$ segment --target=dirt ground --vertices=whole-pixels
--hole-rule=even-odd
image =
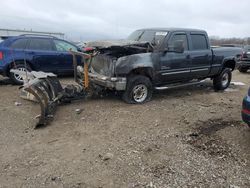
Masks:
[[[112,94],[102,97],[84,101],[80,101],[58,107],[54,120],[49,126],[38,129],[33,129],[36,112],[38,105],[20,99],[18,95],[18,86],[11,86],[8,80],[0,77],[0,187],[57,187],[74,188],[87,187],[94,188],[127,187],[153,187],[158,188],[171,187],[228,187],[232,188],[245,187],[250,187],[250,130],[241,120],[241,105],[243,97],[247,92],[249,85],[250,73],[242,74],[235,70],[232,81],[243,82],[245,86],[232,85],[226,92],[214,92],[210,79],[201,85],[155,93],[151,102],[141,105],[129,105],[120,100],[119,96]],[[76,113],[76,109],[83,109],[80,114]],[[61,81],[68,82],[71,78],[65,78]],[[19,101],[21,105],[14,104]]]

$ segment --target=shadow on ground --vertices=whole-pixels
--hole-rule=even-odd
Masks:
[[[13,85],[12,81],[8,78],[1,78],[0,76],[0,86],[3,85]]]

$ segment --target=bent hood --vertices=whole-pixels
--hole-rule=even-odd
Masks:
[[[88,42],[86,45],[86,47],[91,47],[104,48],[108,48],[118,46],[120,47],[133,45],[137,46],[146,45],[144,44],[149,44],[149,42],[145,41],[141,42],[128,40],[106,40],[104,41],[98,41]]]

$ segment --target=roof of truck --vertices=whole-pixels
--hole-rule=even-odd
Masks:
[[[193,32],[191,31],[196,32],[207,32],[204,30],[199,29],[185,28],[171,28],[173,27],[167,28],[159,28],[155,27],[157,28],[147,28],[137,29],[140,30],[154,30],[169,31],[188,31]]]

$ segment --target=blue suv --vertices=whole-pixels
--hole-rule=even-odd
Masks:
[[[12,37],[7,39],[0,43],[0,74],[4,76],[10,77],[12,81],[16,84],[23,84],[23,78],[16,74],[10,73],[10,69],[15,68],[20,70],[35,71],[53,72],[53,73],[61,75],[69,74],[73,74],[73,60],[72,55],[68,52],[70,49],[74,51],[81,51],[77,46],[64,40],[54,37],[50,36],[30,35],[20,35],[22,36]]]

